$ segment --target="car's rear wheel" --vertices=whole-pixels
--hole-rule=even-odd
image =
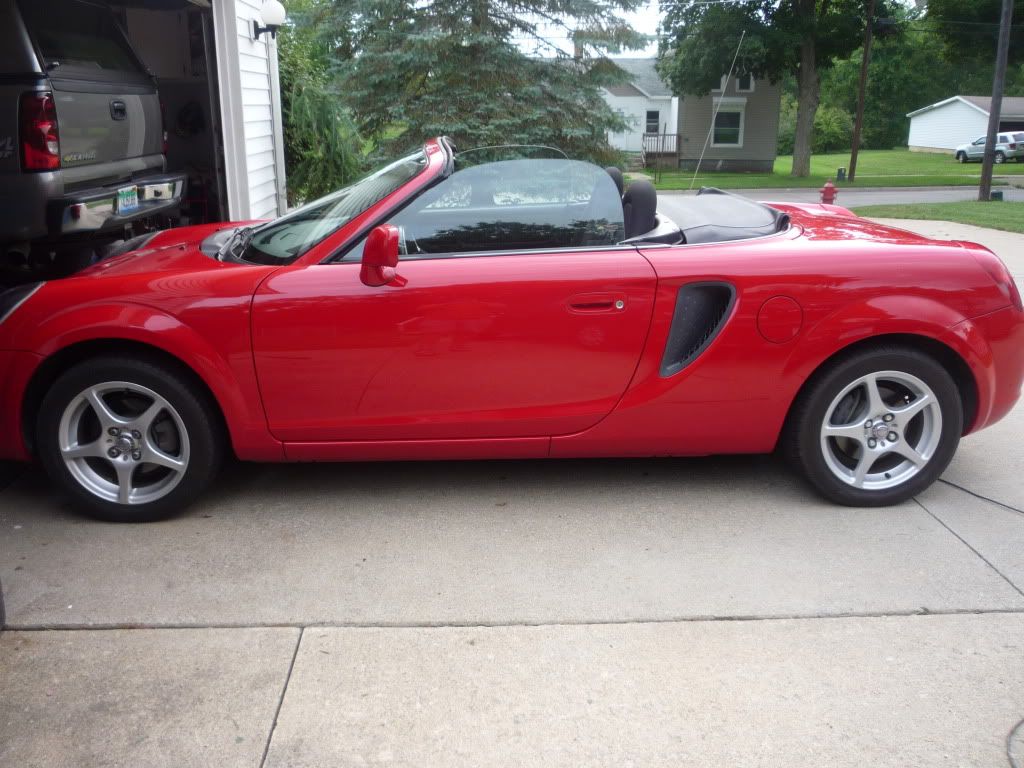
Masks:
[[[220,464],[224,444],[219,417],[208,398],[174,368],[147,361],[112,357],[90,360],[69,369],[56,380],[42,402],[37,428],[38,453],[49,475],[92,517],[113,522],[146,522],[166,518],[185,508],[212,480]]]
[[[1005,162],[1005,154],[1002,152],[996,152],[994,156],[994,163],[1001,164]]]
[[[888,347],[862,350],[838,360],[814,378],[795,404],[787,429],[785,449],[792,461],[824,496],[840,504],[855,506],[883,506],[899,503],[924,490],[936,480],[954,456],[963,426],[962,402],[955,381],[941,365],[922,352],[907,348]]]

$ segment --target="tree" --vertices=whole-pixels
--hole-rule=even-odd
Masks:
[[[789,73],[795,73],[798,105],[794,135],[793,176],[809,176],[813,128],[820,99],[820,73],[859,47],[864,31],[865,3],[861,0],[752,0],[746,2],[708,2],[704,0],[665,0],[660,70],[678,94],[707,95],[729,69],[743,33],[744,40],[736,61],[736,71],[777,82]],[[885,9],[880,5],[878,15],[884,15]]]
[[[333,0],[321,26],[333,32],[334,82],[353,112],[360,130],[389,150],[408,147],[431,135],[450,135],[460,147],[521,143],[554,145],[576,156],[607,161],[615,156],[607,142],[607,133],[625,129],[626,123],[602,98],[599,86],[623,82],[626,74],[602,54],[640,46],[643,41],[618,14],[639,7],[639,0]],[[561,51],[547,37],[553,33],[575,48],[575,56]],[[532,55],[523,50],[533,45]]]
[[[290,23],[280,30],[278,41],[284,136],[283,144],[288,181],[289,203],[295,203],[316,198],[353,180],[363,170],[364,160],[361,140],[344,102],[333,89],[330,80],[331,48],[317,30],[312,18],[324,5],[316,0],[287,0]]]
[[[987,93],[991,89],[992,67],[995,60],[1002,0],[929,0],[927,7],[927,18],[947,46],[947,57],[957,63],[982,64],[987,70],[988,84],[983,93]],[[1016,0],[1013,9],[1014,24],[1011,28],[1009,52],[1009,63],[1011,67],[1024,62],[1024,26],[1016,22],[1024,16],[1024,0]]]

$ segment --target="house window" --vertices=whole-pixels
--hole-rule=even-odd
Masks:
[[[660,111],[658,110],[646,110],[645,133],[652,134],[659,133]]]
[[[731,147],[743,147],[744,113],[742,109],[728,108],[721,108],[715,116],[712,142],[712,146]]]
[[[744,74],[738,75],[736,79],[736,88],[737,92],[744,92],[749,93],[754,91],[754,77],[748,73]]]

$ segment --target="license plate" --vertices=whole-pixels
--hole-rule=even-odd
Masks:
[[[117,212],[120,214],[128,213],[138,209],[139,205],[137,187],[133,186],[118,189],[117,194]]]

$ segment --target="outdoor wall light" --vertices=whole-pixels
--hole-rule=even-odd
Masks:
[[[262,7],[260,14],[260,19],[253,19],[253,27],[254,39],[258,40],[263,33],[269,33],[271,37],[276,39],[277,30],[285,23],[286,17],[286,12],[284,7],[279,0],[267,0]],[[259,25],[262,20],[263,26]]]

